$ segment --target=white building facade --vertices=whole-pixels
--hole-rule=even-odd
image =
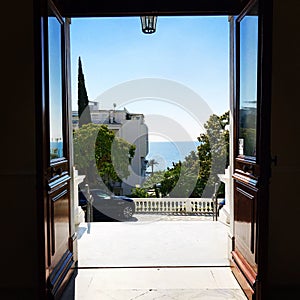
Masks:
[[[139,113],[129,113],[126,109],[120,110],[113,109],[107,110],[100,110],[97,102],[90,101],[89,105],[90,109],[92,123],[97,124],[104,124],[119,137],[136,146],[135,154],[129,167],[130,174],[128,178],[122,178],[122,183],[121,184],[116,183],[114,189],[114,194],[126,195],[130,195],[133,188],[142,185],[145,179],[146,175],[147,162],[146,157],[148,153],[148,128],[144,120],[144,115]],[[78,115],[77,111],[73,111],[72,118],[73,130],[78,129]]]

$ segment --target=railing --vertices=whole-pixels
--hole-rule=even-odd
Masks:
[[[136,206],[136,213],[170,213],[175,214],[173,213],[188,214],[203,214],[214,215],[214,203],[213,199],[209,198],[133,198]]]

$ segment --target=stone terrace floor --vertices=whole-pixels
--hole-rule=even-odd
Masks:
[[[105,222],[81,223],[78,229],[79,238],[78,243],[78,273],[75,283],[75,299],[80,300],[89,299],[119,300],[146,299],[174,299],[178,300],[197,299],[214,300],[237,299],[242,300],[246,298],[232,274],[229,266],[227,245],[228,225],[218,221],[212,221],[212,217],[190,216],[181,216],[136,214],[130,222]]]

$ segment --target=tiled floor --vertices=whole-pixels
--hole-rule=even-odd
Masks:
[[[168,216],[166,221],[161,219],[152,219],[148,216],[137,215],[140,221],[134,222],[99,222],[91,223],[89,229],[86,223],[81,224],[79,230],[84,234],[78,239],[79,256],[78,263],[79,267],[111,267],[170,266],[229,266],[228,255],[228,227],[220,222],[210,221],[197,221],[188,217],[184,221],[175,216],[172,222]]]
[[[137,268],[115,269],[95,269],[79,270],[75,284],[75,300],[134,300],[132,299],[147,300],[161,299],[168,300],[187,300],[192,299],[215,300],[245,300],[246,298],[240,288],[233,276],[229,267],[201,268],[178,268]]]
[[[133,222],[96,222],[89,225],[85,223],[80,224],[78,246],[79,251],[78,262],[78,274],[75,280],[75,300],[128,300],[139,299],[144,300],[161,299],[185,300],[192,299],[215,300],[232,299],[245,300],[246,298],[231,272],[229,266],[227,244],[228,226],[220,222],[206,221],[201,218],[188,218],[161,216],[155,218],[148,215],[137,215]]]

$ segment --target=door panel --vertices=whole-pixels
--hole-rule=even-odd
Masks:
[[[251,266],[254,271],[257,272],[256,260],[255,256],[256,240],[256,212],[257,190],[255,187],[250,187],[240,181],[236,180],[235,184],[234,197],[235,201],[234,205],[235,225],[235,248],[240,251]]]
[[[45,82],[46,116],[45,129],[48,144],[46,156],[47,158],[47,170],[45,175],[45,179],[47,188],[46,195],[46,213],[47,217],[46,232],[46,247],[47,268],[46,266],[47,285],[48,291],[46,296],[50,299],[58,299],[72,274],[72,266],[74,265],[71,233],[70,194],[70,188],[71,184],[69,155],[68,132],[69,128],[68,121],[68,91],[69,79],[67,75],[68,35],[68,22],[60,16],[59,12],[52,2],[48,0],[48,11],[44,29],[46,39],[45,46]]]
[[[234,19],[234,38],[235,54],[234,58],[236,79],[235,84],[235,89],[234,134],[235,143],[234,146],[234,170],[233,174],[234,188],[234,241],[232,255],[233,267],[233,271],[249,299],[256,299],[257,295],[256,288],[258,276],[258,245],[257,241],[258,235],[258,206],[260,199],[259,181],[260,179],[260,163],[259,159],[261,152],[258,133],[260,124],[258,111],[261,104],[260,93],[261,90],[260,81],[259,67],[261,63],[260,58],[259,21],[259,4],[258,0],[250,0],[239,16]]]
[[[63,251],[68,248],[69,228],[69,205],[68,200],[69,185],[67,182],[63,182],[60,187],[56,190],[50,191],[49,195],[50,209],[49,207],[50,213],[50,228],[51,232],[50,235],[51,247],[52,263],[54,260],[53,256],[58,252]],[[68,180],[68,178],[65,179]]]

